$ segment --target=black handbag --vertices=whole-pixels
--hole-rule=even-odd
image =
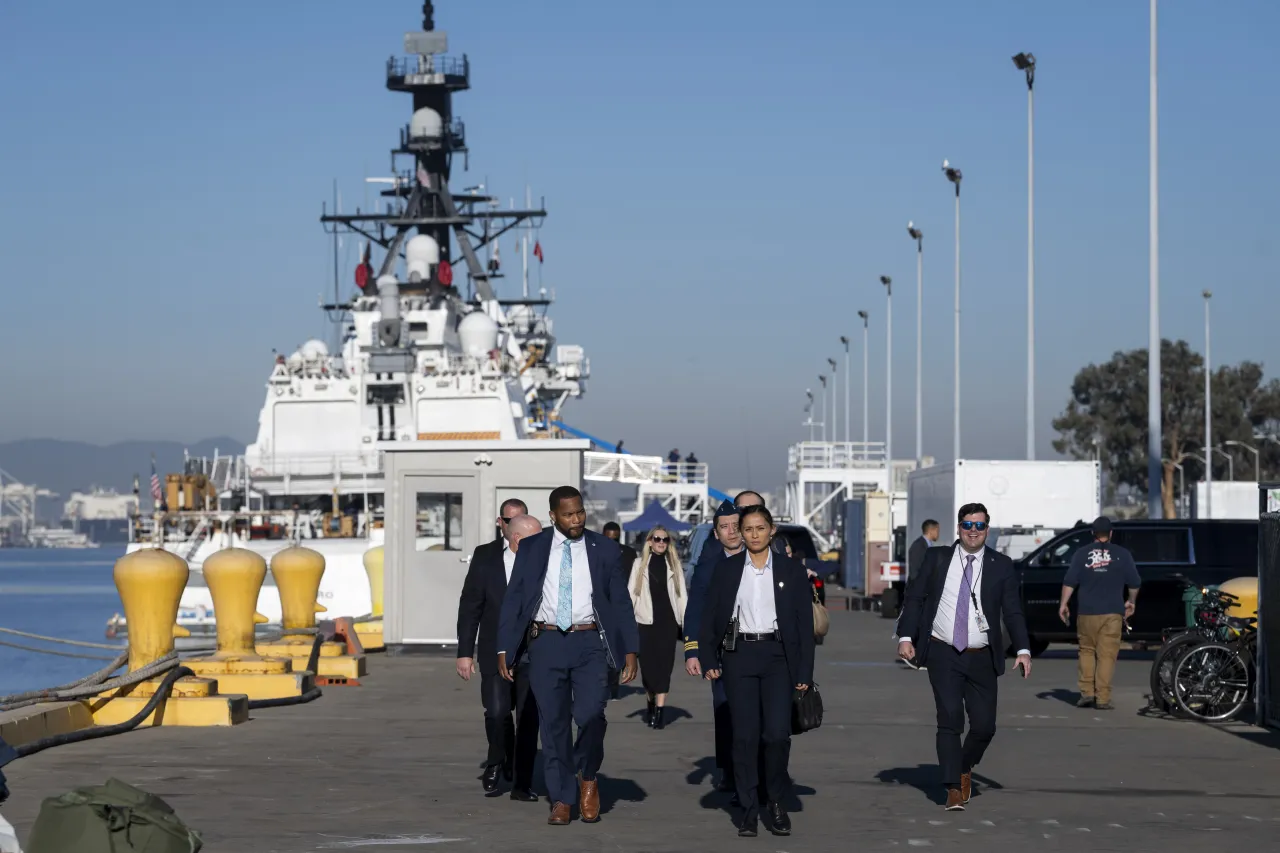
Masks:
[[[823,719],[823,705],[821,696],[815,682],[805,691],[797,691],[793,698],[792,709],[792,722],[791,726],[793,734],[801,734],[820,727]]]

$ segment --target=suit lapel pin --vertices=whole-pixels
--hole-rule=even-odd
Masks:
[[[781,581],[780,580],[778,584],[779,588],[783,588],[784,586],[784,582]]]

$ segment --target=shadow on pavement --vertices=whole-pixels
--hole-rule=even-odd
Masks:
[[[633,780],[613,777],[607,775],[602,772],[597,775],[597,780],[601,804],[600,809],[602,814],[608,813],[618,801],[635,802],[643,802],[647,797],[647,792]]]
[[[666,705],[664,713],[664,725],[669,726],[674,722],[681,719],[692,719],[693,715],[685,709],[671,705]],[[626,715],[626,719],[642,719],[646,713],[646,708],[641,708]]]
[[[1054,689],[1040,692],[1036,694],[1036,698],[1043,700],[1055,700],[1070,705],[1074,707],[1081,695],[1078,691],[1074,691],[1061,688]]]

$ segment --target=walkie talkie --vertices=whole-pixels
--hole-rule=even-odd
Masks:
[[[730,622],[725,636],[721,643],[723,650],[732,652],[736,650],[736,646],[739,634],[739,614],[735,613]]]

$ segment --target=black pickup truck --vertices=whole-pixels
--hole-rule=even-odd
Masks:
[[[1258,574],[1258,522],[1245,520],[1133,520],[1113,522],[1113,542],[1131,550],[1142,581],[1137,607],[1125,640],[1160,641],[1163,629],[1185,624],[1184,591],[1188,582],[1200,586]],[[1042,653],[1051,642],[1076,642],[1075,616],[1076,596],[1071,599],[1071,625],[1064,625],[1058,615],[1062,583],[1073,553],[1093,540],[1091,530],[1085,523],[1056,537],[1014,563],[1021,579],[1021,598],[1034,656]]]

